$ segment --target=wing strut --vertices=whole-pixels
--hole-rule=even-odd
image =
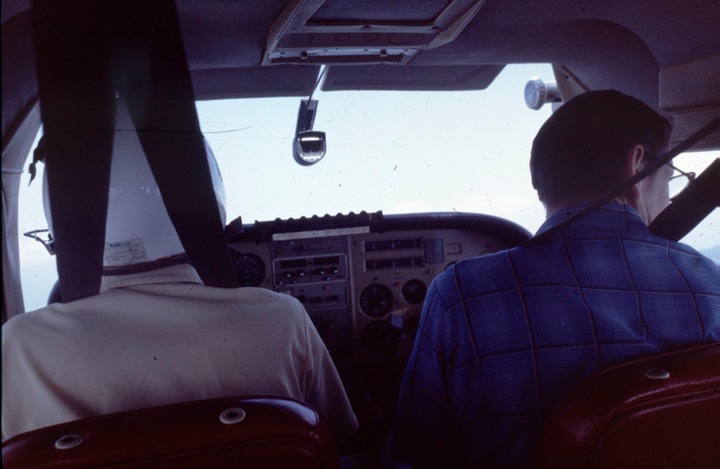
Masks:
[[[714,210],[720,206],[720,158],[713,161],[698,177],[691,181],[683,191],[673,198],[672,203],[653,220],[649,228],[652,233],[661,236],[674,240],[680,240],[691,231]]]

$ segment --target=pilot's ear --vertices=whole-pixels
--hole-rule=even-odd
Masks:
[[[628,163],[631,167],[631,172],[628,176],[633,176],[639,172],[644,168],[644,164],[643,159],[645,151],[643,145],[639,144],[635,144],[628,152],[626,158]]]
[[[625,163],[623,171],[624,180],[632,177],[644,168],[643,157],[645,152],[644,147],[640,144],[636,144],[629,149],[626,155]],[[629,191],[633,199],[637,199],[639,196],[639,190],[636,183]]]

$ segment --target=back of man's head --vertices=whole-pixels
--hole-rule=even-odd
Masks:
[[[628,152],[635,144],[642,144],[649,153],[658,156],[667,144],[671,129],[670,122],[641,101],[613,90],[585,92],[563,104],[543,125],[534,139],[531,154],[530,166],[533,185],[541,201],[547,206],[560,206],[599,197],[622,182],[624,166]]]

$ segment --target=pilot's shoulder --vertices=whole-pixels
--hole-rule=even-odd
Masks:
[[[493,275],[511,271],[510,254],[512,250],[503,250],[474,257],[467,258],[457,262],[451,267],[460,275],[472,275],[476,273],[482,273],[485,275]]]
[[[471,291],[476,294],[485,291],[494,291],[500,289],[514,288],[516,284],[514,278],[512,265],[510,261],[510,250],[505,250],[474,257],[463,259],[450,266],[436,278],[433,283],[437,290],[446,294],[451,291],[457,291],[467,295]]]

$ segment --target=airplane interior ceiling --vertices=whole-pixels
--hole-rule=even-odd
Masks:
[[[564,65],[590,89],[616,88],[674,113],[683,127],[699,129],[709,113],[717,114],[720,103],[720,86],[711,77],[720,75],[720,3],[711,1],[689,2],[621,1],[602,2],[563,0],[530,4],[522,0],[463,0],[420,2],[389,1],[375,4],[354,0],[329,0],[325,2],[289,2],[285,0],[247,1],[179,1],[175,2],[197,99],[209,99],[263,96],[307,96],[316,83],[320,63],[330,63],[323,89],[486,89],[503,65],[510,63],[554,63]],[[3,71],[3,133],[4,139],[36,95],[32,39],[33,24],[29,0],[2,1]],[[293,54],[293,40],[307,46],[307,57],[264,66],[273,50],[292,44],[276,54]],[[348,37],[356,47],[372,49],[377,41],[388,40],[379,46],[386,58],[354,56],[337,45]],[[297,27],[308,34],[297,38],[283,30],[291,7],[297,7],[297,14],[308,18]],[[425,43],[403,57],[393,59],[392,43],[407,50],[417,41]],[[66,7],[82,9],[85,0],[63,2]],[[714,139],[711,148],[720,147],[720,139]]]

